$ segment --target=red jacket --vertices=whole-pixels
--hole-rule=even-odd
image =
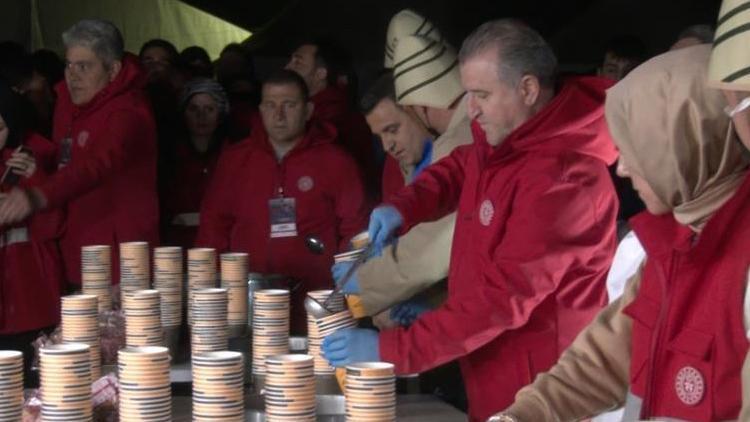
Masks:
[[[440,309],[423,314],[411,327],[394,329],[380,333],[380,355],[383,360],[395,363],[398,373],[422,372],[458,358],[469,398],[471,420],[482,421],[511,404],[517,391],[555,363],[559,355],[607,302],[605,279],[616,245],[615,222],[618,201],[606,168],[617,156],[606,127],[602,109],[607,84],[596,78],[570,80],[544,109],[510,134],[498,148],[492,148],[474,123],[475,143],[455,149],[452,154],[424,170],[415,181],[390,199],[403,215],[406,230],[419,222],[434,220],[457,209],[449,277],[449,299]]]
[[[220,252],[228,251],[249,253],[251,271],[263,273],[281,273],[304,282],[293,294],[292,329],[298,332],[305,332],[306,318],[302,302],[308,290],[333,287],[330,271],[334,254],[347,249],[349,238],[366,228],[369,209],[366,203],[362,183],[354,161],[333,143],[336,133],[333,127],[325,123],[312,121],[304,138],[279,162],[264,130],[253,130],[254,137],[225,148],[219,159],[216,173],[204,198],[197,245],[216,248]],[[280,193],[286,198],[295,198],[297,237],[270,238],[269,200],[279,197]],[[322,240],[326,248],[324,254],[315,255],[306,248],[305,239],[310,234]]]
[[[671,215],[658,217],[643,212],[630,221],[648,255],[637,297],[623,312],[633,318],[631,340],[631,391],[643,399],[641,419],[671,418],[694,421],[737,420],[742,404],[741,372],[749,347],[743,316],[742,299],[746,294],[750,256],[745,252],[750,240],[750,176],[738,191],[709,221],[697,239],[690,229],[677,223]]]
[[[389,155],[386,155],[383,169],[381,189],[382,200],[387,202],[391,195],[397,193],[400,189],[406,185],[406,183],[399,164],[398,161]]]
[[[161,243],[165,245],[181,246],[188,249],[194,245],[198,229],[200,208],[202,200],[210,181],[214,174],[220,149],[213,147],[205,153],[199,153],[186,140],[176,145],[173,162],[168,164],[171,168],[166,176],[160,199],[162,215],[162,228]]]
[[[62,282],[62,263],[56,240],[60,233],[62,224],[62,214],[58,211],[53,210],[38,213],[23,222],[10,226],[0,226],[0,335],[30,331],[55,325],[60,321],[60,298]],[[35,174],[29,179],[22,178],[19,182],[20,187],[28,187],[40,183],[55,169],[55,146],[39,135],[32,134],[24,140],[24,145],[32,151],[37,163]],[[10,157],[13,151],[8,148],[0,150],[0,175],[6,170],[5,163]],[[0,192],[7,192],[12,186],[0,186]]]
[[[363,115],[351,109],[346,89],[336,86],[330,86],[311,97],[314,107],[313,118],[331,123],[335,126],[339,134],[337,141],[355,160],[363,176],[366,187],[371,194],[378,194],[379,175],[376,162],[372,135],[368,125]]]
[[[156,188],[156,130],[151,110],[144,90],[145,76],[141,71],[134,56],[126,55],[119,75],[88,103],[82,106],[73,105],[64,81],[57,86],[58,99],[54,117],[53,140],[64,157],[66,138],[71,140],[70,161],[40,187],[52,207],[63,207],[66,211],[66,228],[61,244],[68,282],[80,285],[80,250],[82,246],[100,244],[113,245],[113,283],[119,283],[117,246],[120,242],[135,241],[147,241],[154,245],[158,244],[158,206]]]

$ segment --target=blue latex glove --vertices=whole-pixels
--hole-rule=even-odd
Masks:
[[[368,232],[370,240],[373,244],[373,256],[380,256],[384,247],[393,242],[395,238],[394,234],[399,227],[403,224],[403,218],[397,209],[392,206],[381,206],[374,209],[370,217]]]
[[[337,286],[339,285],[347,271],[352,267],[354,263],[352,260],[348,262],[341,262],[333,265],[331,269],[332,275]],[[358,281],[356,270],[351,276],[347,283],[341,291],[342,293],[347,294],[360,294],[360,289],[358,283]]]
[[[429,306],[419,301],[404,301],[392,307],[390,313],[390,318],[396,322],[403,326],[410,326],[419,316],[421,314],[432,309]]]
[[[336,332],[326,337],[322,342],[321,351],[322,356],[329,361],[332,366],[337,367],[343,367],[351,363],[379,361],[379,336],[376,331],[367,329],[351,328],[336,331]]]

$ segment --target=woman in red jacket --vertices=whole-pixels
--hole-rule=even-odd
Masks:
[[[59,321],[59,307],[62,270],[60,257],[56,242],[61,220],[57,213],[40,213],[17,224],[0,226],[0,349],[22,350],[25,355],[26,369],[30,365],[33,351],[31,344],[41,330],[56,325]],[[26,187],[40,182],[54,168],[55,148],[48,140],[34,133],[26,131],[22,112],[25,108],[22,98],[7,86],[0,84],[0,175],[0,199],[14,186]]]
[[[161,187],[160,201],[162,208],[162,244],[192,248],[197,233],[202,199],[214,171],[222,142],[226,135],[226,129],[229,107],[227,97],[221,85],[210,79],[201,78],[190,81],[185,87],[180,102],[184,125],[182,137],[176,144],[173,156],[165,173],[165,180]]]

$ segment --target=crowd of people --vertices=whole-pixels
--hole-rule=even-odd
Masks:
[[[304,39],[289,54],[288,64],[259,80],[251,54],[240,44],[229,44],[214,63],[198,45],[179,51],[167,40],[146,41],[137,56],[125,51],[121,33],[111,22],[83,19],[63,33],[64,59],[45,49],[30,54],[13,42],[0,43],[0,347],[26,350],[37,334],[58,324],[60,296],[81,288],[80,249],[87,245],[113,245],[113,284],[118,284],[118,243],[145,240],[152,246],[212,247],[218,252],[248,252],[252,272],[283,274],[301,282],[292,295],[291,332],[305,334],[304,298],[309,290],[330,288],[352,270],[352,262],[333,263],[335,254],[349,250],[351,237],[367,229],[374,252],[343,287],[346,294],[357,295],[375,327],[341,330],[324,339],[321,352],[336,367],[363,361],[391,361],[400,375],[443,369],[434,385],[467,397],[470,421],[582,420],[624,407],[624,420],[656,418],[708,421],[750,417],[743,389],[750,381],[747,357],[750,298],[746,290],[750,260],[743,255],[750,195],[749,55],[741,47],[750,12],[732,0],[725,0],[716,28],[693,26],[680,33],[671,50],[650,59],[642,43],[630,36],[612,39],[597,75],[560,75],[554,51],[537,31],[515,19],[492,20],[477,27],[456,50],[432,22],[412,10],[401,11],[388,22],[383,71],[359,99],[340,49],[326,40]],[[322,250],[311,251],[308,239],[318,239]],[[377,158],[377,145],[387,154],[383,163]]]

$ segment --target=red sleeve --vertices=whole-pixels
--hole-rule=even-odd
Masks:
[[[351,237],[366,229],[371,205],[367,199],[363,182],[355,161],[349,157],[342,154],[339,176],[335,181],[336,185],[335,210],[338,223],[339,251],[347,250]]]
[[[590,195],[577,184],[544,180],[540,177],[524,179],[524,186],[514,198],[514,211],[503,226],[505,233],[490,253],[491,259],[479,272],[482,281],[477,288],[457,290],[442,307],[421,316],[410,328],[398,328],[382,332],[380,336],[380,353],[382,360],[395,363],[398,373],[422,372],[471,353],[508,331],[524,326],[537,307],[550,295],[564,287],[566,294],[583,295],[586,283],[563,283],[568,280],[595,278],[602,270],[602,257],[613,238],[613,225],[616,200],[612,199],[612,206],[599,209]],[[471,250],[471,245],[453,245],[467,248],[466,253],[484,253]],[[568,294],[567,289],[580,289]]]
[[[99,123],[105,128],[100,138],[92,142],[90,147],[86,149],[82,157],[73,161],[65,167],[61,169],[40,186],[41,190],[48,202],[48,207],[56,207],[99,186],[101,182],[136,160],[146,151],[155,150],[155,145],[145,144],[154,141],[154,133],[147,133],[154,126],[144,124],[141,114],[126,110],[121,110],[112,113],[105,121]]]
[[[233,165],[235,160],[235,155],[240,152],[229,145],[221,154],[217,162],[215,172],[206,190],[201,204],[199,228],[195,243],[195,247],[209,247],[214,248],[220,253],[227,251],[230,245],[230,233],[235,220],[234,214],[233,197],[234,186],[232,184],[236,177],[237,166]]]
[[[415,225],[423,222],[434,221],[454,211],[457,207],[465,176],[464,167],[469,154],[474,151],[471,145],[457,148],[449,155],[428,167],[410,184],[391,196],[386,203],[397,208],[404,219],[401,234],[406,232]]]

